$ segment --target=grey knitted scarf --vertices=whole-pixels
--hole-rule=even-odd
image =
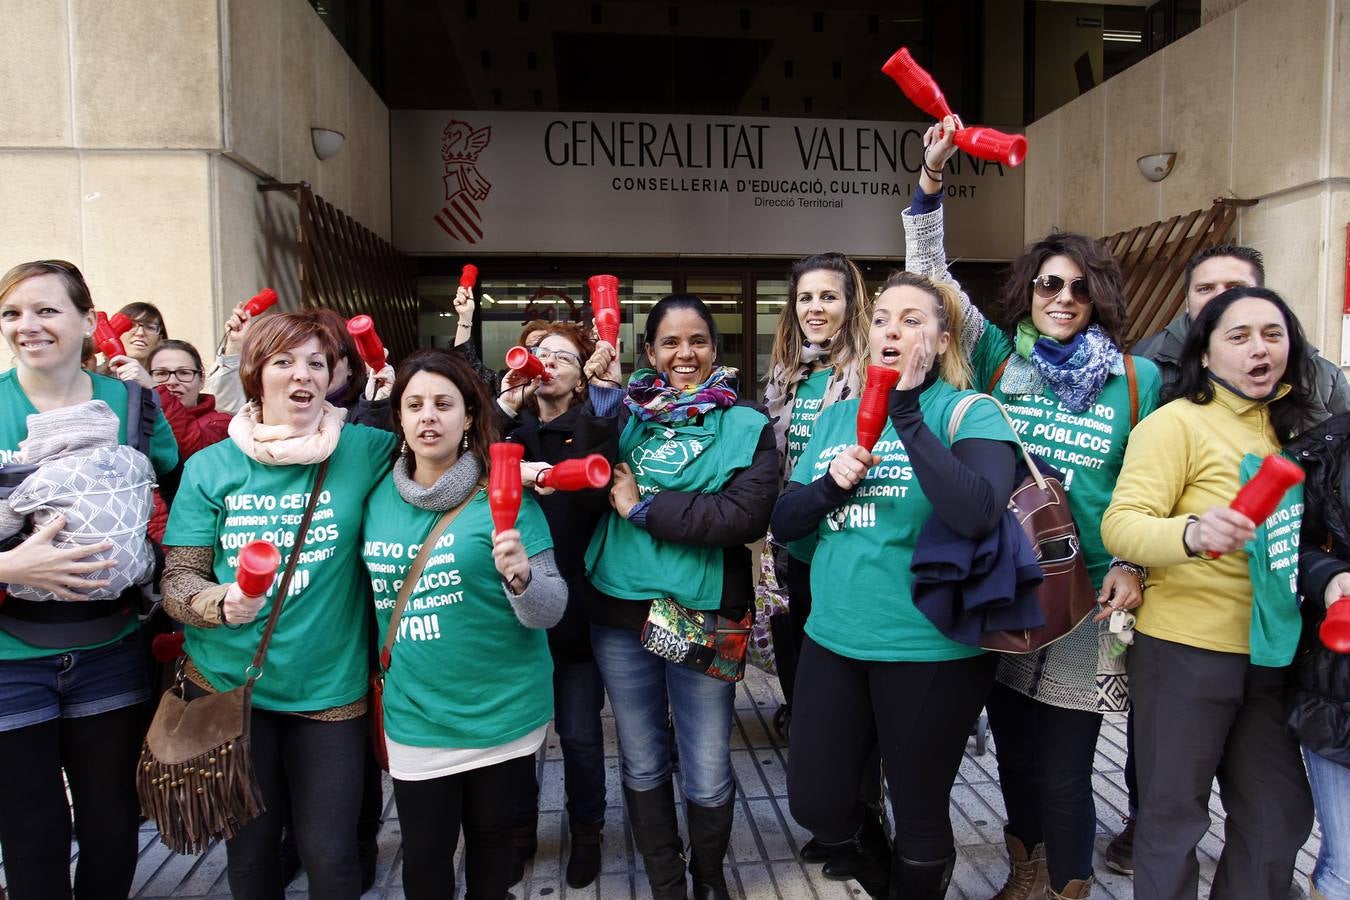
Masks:
[[[419,508],[436,512],[443,512],[456,506],[463,501],[475,487],[481,474],[481,466],[476,456],[465,451],[453,466],[449,469],[431,487],[422,487],[407,473],[412,461],[411,455],[399,457],[393,468],[393,475],[398,492],[405,501]]]

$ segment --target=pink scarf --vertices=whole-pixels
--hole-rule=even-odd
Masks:
[[[336,448],[347,411],[324,402],[316,431],[297,432],[292,426],[262,424],[259,404],[248,402],[231,420],[228,430],[229,436],[249,458],[266,465],[312,464],[328,458]]]

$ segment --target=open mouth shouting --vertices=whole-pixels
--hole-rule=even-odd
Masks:
[[[288,396],[289,400],[299,409],[307,409],[315,402],[316,396],[312,391],[305,389],[298,389],[291,392]]]

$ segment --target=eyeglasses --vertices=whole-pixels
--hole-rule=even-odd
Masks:
[[[1048,300],[1058,297],[1064,289],[1066,282],[1061,276],[1050,274],[1035,277],[1031,281],[1033,292],[1038,298]],[[1078,277],[1068,283],[1072,299],[1080,303],[1088,304],[1092,302],[1087,283],[1084,277]]]
[[[162,324],[138,320],[134,320],[134,323],[131,329],[132,331],[140,329],[147,335],[158,335],[163,332],[163,328]]]
[[[166,369],[161,368],[150,369],[150,376],[158,383],[166,382],[172,377],[180,383],[190,383],[201,374],[201,370],[193,368]]]
[[[552,359],[557,358],[560,363],[565,363],[573,366],[579,369],[582,368],[582,362],[578,356],[570,351],[560,350],[555,351],[536,346],[529,351],[541,361],[546,362]]]

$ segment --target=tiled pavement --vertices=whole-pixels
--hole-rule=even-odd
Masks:
[[[740,803],[728,863],[733,892],[751,900],[779,897],[806,900],[867,900],[856,884],[832,882],[820,876],[819,866],[801,864],[794,853],[807,837],[788,814],[785,774],[786,749],[772,728],[771,719],[781,700],[776,681],[752,669],[738,692],[732,751]],[[511,889],[517,900],[649,900],[650,893],[626,829],[613,724],[606,711],[606,742],[609,807],[603,845],[604,867],[598,882],[583,890],[573,890],[561,879],[567,852],[561,756],[555,736],[550,732],[546,756],[540,764],[541,806],[538,853],[522,883]],[[986,900],[999,889],[1006,870],[1001,833],[1004,817],[993,748],[979,756],[972,737],[952,794],[951,813],[959,852],[950,897]],[[193,897],[228,900],[223,847],[217,847],[200,857],[174,856],[159,843],[152,828],[144,827],[141,836],[141,857],[132,894],[144,900]],[[1098,820],[1096,869],[1100,880],[1093,897],[1131,897],[1131,880],[1110,872],[1101,861],[1100,853],[1117,829],[1126,802],[1122,778],[1124,755],[1123,716],[1109,716],[1098,744],[1094,779]],[[399,827],[390,789],[386,823],[381,833],[377,885],[364,897],[391,900],[404,897],[400,885]],[[1213,825],[1201,845],[1202,896],[1206,894],[1222,844],[1222,807],[1214,794],[1210,804]],[[1317,849],[1316,831],[1299,856],[1296,886],[1304,892]],[[303,873],[291,886],[289,897],[307,897]],[[458,861],[462,882],[462,843]]]

